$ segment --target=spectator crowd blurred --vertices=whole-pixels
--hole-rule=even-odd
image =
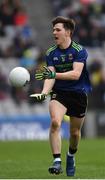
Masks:
[[[91,47],[101,47],[105,45],[105,1],[103,0],[64,0],[66,1],[60,0],[53,0],[52,2],[55,15],[61,15],[72,18],[76,21],[77,26],[76,27],[75,35],[75,39],[83,45]]]
[[[16,104],[19,104],[24,100],[28,101],[31,104],[33,104],[33,100],[29,98],[29,94],[36,92],[38,93],[40,90],[42,86],[42,82],[37,82],[34,77],[36,69],[40,66],[42,59],[43,54],[42,53],[41,49],[37,46],[36,37],[36,33],[34,29],[34,32],[30,24],[30,20],[25,6],[23,4],[21,0],[2,0],[0,6],[0,81],[0,100],[1,100],[12,97]],[[17,66],[22,66],[28,69],[30,73],[31,77],[31,81],[28,87],[27,86],[27,90],[23,89],[18,89],[10,86],[9,82],[8,81],[8,75],[11,69]]]

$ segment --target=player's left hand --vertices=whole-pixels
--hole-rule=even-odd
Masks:
[[[48,67],[44,66],[43,69],[44,69],[43,72],[40,72],[35,74],[35,78],[38,80],[51,79],[55,79],[56,73],[55,72],[50,70]]]
[[[47,95],[42,93],[38,94],[31,94],[30,97],[32,97],[36,99],[36,100],[40,102],[40,101],[44,101],[47,97]]]

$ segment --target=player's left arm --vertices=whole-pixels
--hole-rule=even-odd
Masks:
[[[56,73],[55,78],[55,79],[64,80],[78,80],[80,78],[84,65],[84,63],[82,62],[74,62],[73,65],[73,70],[62,73]]]
[[[85,63],[88,56],[86,49],[83,49],[77,53],[75,59],[75,61],[73,63],[73,69],[70,71],[69,71],[62,73],[56,73],[56,74],[55,78],[61,80],[78,80],[80,77],[84,67],[84,63]]]
[[[77,53],[75,57],[75,61],[73,62],[73,66],[72,70],[65,72],[61,72],[63,73],[51,71],[48,67],[44,67],[43,77],[46,79],[51,79],[66,80],[78,80],[80,77],[84,67],[84,65],[86,62],[87,56],[88,58],[88,54],[86,50],[87,49],[83,49],[81,50]]]
[[[35,77],[36,77],[37,80],[49,79],[53,79],[66,80],[78,80],[82,72],[84,65],[84,63],[82,62],[74,62],[73,65],[73,70],[67,71],[68,72],[58,73],[54,71],[48,67],[44,67],[44,71],[41,73],[36,73]]]

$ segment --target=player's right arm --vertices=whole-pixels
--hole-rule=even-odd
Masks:
[[[55,82],[55,79],[46,79],[44,82],[42,93],[43,95],[43,93],[47,95],[51,92],[52,89]]]
[[[42,91],[40,94],[33,94],[29,96],[32,97],[33,97],[39,101],[41,101],[45,100],[51,91],[54,85],[55,81],[55,79],[45,79]],[[54,71],[54,67],[50,67],[48,68],[52,71]]]
[[[48,95],[51,91],[54,85],[55,81],[55,79],[45,79],[42,92],[43,93]],[[55,71],[54,67],[53,66],[49,66],[49,68],[51,71]]]

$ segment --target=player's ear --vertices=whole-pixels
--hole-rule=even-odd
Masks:
[[[70,30],[66,30],[66,32],[67,36],[71,37],[71,31]]]

